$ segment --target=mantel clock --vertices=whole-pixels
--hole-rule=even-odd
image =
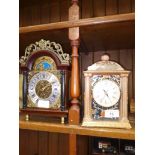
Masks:
[[[84,116],[82,126],[95,127],[103,127],[124,128],[131,128],[131,126],[128,119],[128,78],[130,71],[125,70],[122,66],[115,62],[109,60],[109,55],[106,54],[101,57],[101,61],[98,62],[90,66],[89,66],[87,71],[84,71],[85,83],[85,88],[84,109]]]
[[[63,122],[64,117],[67,117],[68,109],[67,103],[68,95],[68,91],[69,71],[70,61],[69,54],[64,53],[60,44],[54,42],[46,41],[42,39],[40,41],[35,43],[36,44],[30,44],[25,50],[25,55],[21,57],[20,62],[21,66],[20,67],[23,74],[23,85],[22,89],[23,99],[23,103],[20,109],[20,111],[26,113],[27,119],[29,114],[36,114],[56,116],[61,117]]]

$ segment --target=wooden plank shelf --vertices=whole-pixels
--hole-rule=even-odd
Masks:
[[[35,121],[31,121],[20,120],[19,123],[19,127],[20,129],[24,129],[38,131],[52,132],[63,133],[71,134],[84,135],[90,136],[105,137],[115,138],[122,139],[127,139],[134,140],[135,138],[135,132],[134,127],[131,129],[121,129],[103,128],[93,128],[83,127],[79,125],[72,125],[56,123],[43,122]]]
[[[73,21],[66,21],[62,22],[52,23],[37,25],[22,27],[19,28],[19,33],[22,34],[31,32],[42,31],[48,30],[61,29],[69,28],[74,27],[81,27],[85,26],[94,25],[110,23],[121,22],[130,21],[134,21],[135,19],[135,13],[128,13],[126,14],[121,14],[106,16],[90,18],[81,19]]]
[[[100,51],[106,49],[112,50],[115,49],[127,49],[134,48],[135,40],[135,28],[134,13],[131,13],[127,14],[122,14],[109,16],[90,18],[84,19],[80,19],[79,21],[83,21],[84,26],[80,27],[80,43],[79,52],[87,52]],[[71,49],[70,42],[68,38],[68,29],[58,29],[61,27],[54,27],[58,24],[59,26],[59,24],[64,28],[65,25],[61,25],[59,21],[58,23],[50,23],[50,27],[45,28],[43,24],[41,27],[43,26],[43,29],[38,28],[38,26],[22,27],[20,29],[20,34],[19,38],[20,44],[20,56],[24,55],[25,48],[30,44],[40,40],[41,39],[49,40],[57,42],[61,44],[65,52],[70,53]],[[78,21],[74,21],[74,25],[78,23]],[[72,23],[68,21],[63,23]],[[118,22],[118,21],[122,21],[123,22]],[[45,30],[47,31],[42,31]]]

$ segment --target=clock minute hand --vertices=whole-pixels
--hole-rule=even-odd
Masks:
[[[52,83],[49,83],[42,88],[42,92],[43,91],[54,82],[50,82]]]
[[[109,97],[107,92],[104,90],[103,90],[106,96]]]
[[[105,94],[108,98],[111,103],[112,103],[108,94],[107,91],[103,90]]]

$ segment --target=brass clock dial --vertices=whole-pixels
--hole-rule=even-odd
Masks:
[[[35,89],[36,89],[36,93],[40,98],[45,99],[49,97],[52,92],[52,87],[51,83],[46,80],[42,80],[38,82]]]
[[[116,82],[113,81],[108,79],[102,79],[98,81],[94,84],[94,85],[92,93],[93,93],[93,97],[96,103],[103,107],[110,107],[114,105],[119,101],[120,95],[120,89]]]
[[[59,107],[60,105],[59,99],[61,94],[61,87],[59,79],[53,74],[50,72],[42,71],[36,74],[31,78],[29,83],[28,90],[29,97],[33,103],[34,103],[35,107],[39,107],[48,108],[56,106]]]

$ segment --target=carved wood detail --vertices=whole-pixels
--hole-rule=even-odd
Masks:
[[[69,28],[69,39],[71,40],[72,52],[72,64],[71,77],[70,90],[71,102],[71,106],[69,110],[69,116],[68,121],[69,119],[69,124],[74,125],[78,125],[80,122],[80,113],[79,102],[78,97],[80,96],[80,92],[79,75],[79,64],[78,60],[79,54],[78,56],[79,38],[79,27],[75,27],[73,28]],[[72,0],[72,5],[69,9],[69,21],[74,21],[79,20],[79,11],[78,0]],[[77,135],[75,134],[70,134],[69,137],[69,155],[77,155],[77,145],[76,147],[77,139]]]
[[[74,27],[76,28],[69,28],[69,39],[71,40],[72,52],[72,62],[71,79],[70,89],[71,101],[71,106],[69,110],[69,124],[76,125],[78,125],[80,121],[80,113],[79,102],[78,98],[80,95],[79,72],[78,52],[79,42],[79,27]],[[73,0],[72,3],[72,5],[69,10],[69,19],[70,21],[74,21],[79,19],[79,6],[77,4],[78,1]]]

